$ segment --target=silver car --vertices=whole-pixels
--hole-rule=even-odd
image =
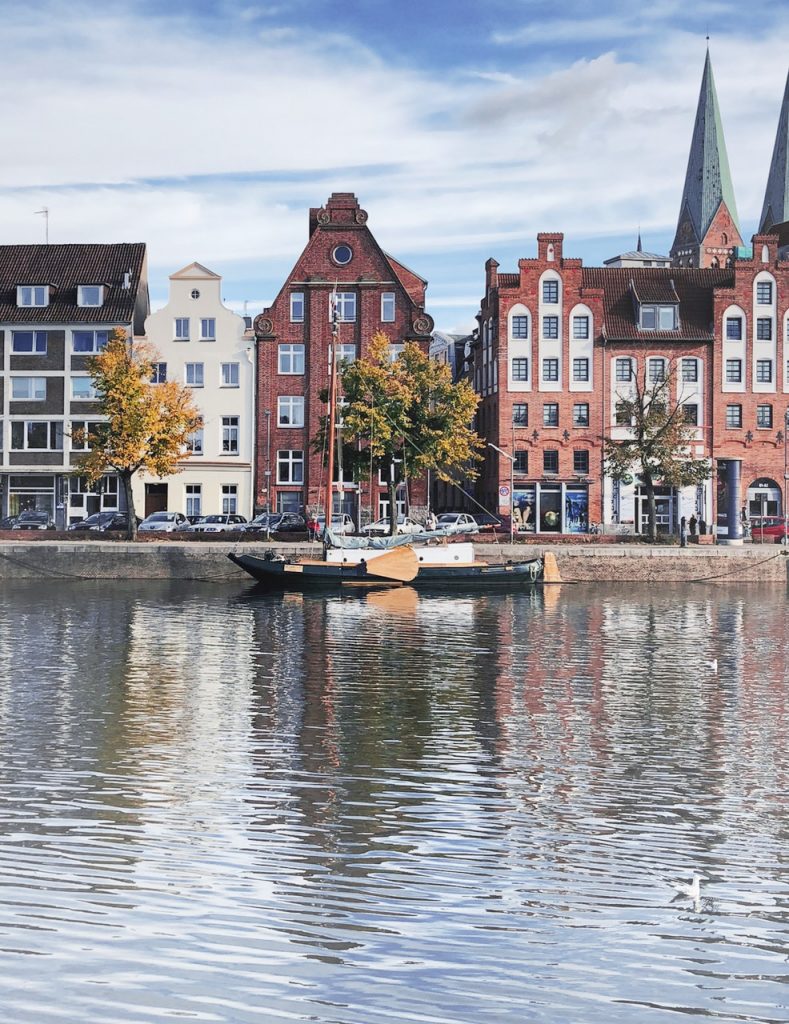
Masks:
[[[138,528],[138,532],[175,532],[184,530],[189,526],[189,522],[185,515],[177,512],[161,511],[153,513],[144,519]]]
[[[215,514],[203,517],[200,521],[188,527],[188,532],[195,533],[218,533],[238,531],[242,530],[247,523],[246,517],[236,514]]]

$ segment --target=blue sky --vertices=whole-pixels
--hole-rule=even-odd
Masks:
[[[147,241],[152,302],[165,302],[168,274],[197,259],[223,276],[226,301],[254,313],[272,299],[306,241],[308,207],[322,205],[331,191],[355,191],[382,246],[429,280],[428,309],[445,331],[470,328],[482,289],[484,260],[493,255],[506,271],[534,252],[537,231],[564,231],[566,252],[592,265],[633,245],[640,224],[645,248],[666,252],[673,238],[708,34],[744,237],[757,227],[787,70],[789,8],[757,0],[746,7],[732,0],[692,4],[675,1],[547,4],[523,0],[399,0],[312,0],[149,2],[40,2],[30,6],[1,0],[5,72],[0,92],[4,147],[0,170],[0,215],[5,243],[43,240],[42,206],[49,207],[51,241]]]

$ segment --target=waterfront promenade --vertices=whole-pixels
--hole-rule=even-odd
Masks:
[[[318,546],[306,544],[268,544],[263,541],[236,543],[229,541],[204,542],[150,541],[145,542],[48,540],[0,540],[0,580],[33,579],[170,579],[216,581],[235,579],[249,581],[249,577],[226,558],[229,551],[254,553],[270,547],[284,554],[314,555]],[[488,561],[521,560],[549,551],[554,552],[564,582],[712,582],[726,585],[761,582],[787,582],[786,558],[783,547],[771,544],[736,547],[704,545],[681,548],[677,546],[615,543],[498,544],[475,542],[479,557]]]

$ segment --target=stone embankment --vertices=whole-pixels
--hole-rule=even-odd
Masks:
[[[131,544],[119,541],[34,540],[0,541],[0,580],[39,579],[95,580],[100,579],[172,579],[214,581],[246,580],[250,579],[225,557],[230,550],[257,553],[270,546],[283,553],[316,555],[318,548],[303,544],[238,543],[215,541],[200,544],[162,541]],[[478,556],[488,561],[523,560],[548,549],[554,553],[563,579],[567,583],[632,582],[741,584],[768,581],[785,584],[787,577],[787,559],[780,545],[750,545],[739,548],[704,546],[679,547],[636,545],[510,544],[477,543]]]

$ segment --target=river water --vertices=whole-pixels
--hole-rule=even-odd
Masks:
[[[508,1022],[676,1024],[693,1016],[731,1022],[789,1020],[789,616],[783,587],[565,586],[544,592],[451,598],[400,591],[342,598],[262,597],[244,583],[220,584],[7,583],[0,588],[0,1021],[4,1024],[128,1024],[191,1021],[225,1024],[494,1024]],[[703,874],[699,900],[677,893],[674,882]]]

